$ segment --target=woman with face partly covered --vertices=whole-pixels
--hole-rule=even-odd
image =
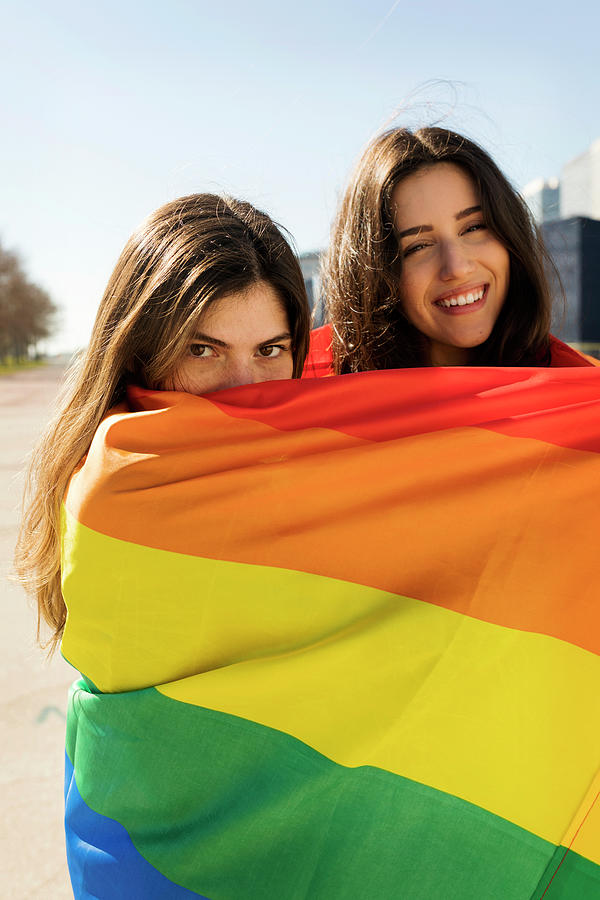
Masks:
[[[590,365],[594,363],[550,336],[551,298],[544,269],[546,254],[526,205],[485,151],[463,136],[441,128],[423,128],[415,133],[398,127],[374,139],[362,155],[343,198],[334,226],[325,269],[326,298],[332,326],[332,342],[327,331],[316,337],[315,346],[332,344],[333,368],[336,373],[420,366],[503,365]]]
[[[67,853],[75,897],[140,898],[192,895],[163,876],[139,854],[122,826],[97,812],[98,804],[89,800],[89,787],[98,773],[98,761],[114,751],[122,762],[121,742],[128,728],[145,727],[141,713],[128,711],[119,729],[98,723],[84,751],[87,714],[78,715],[84,693],[97,711],[119,709],[119,698],[148,695],[128,689],[146,677],[148,659],[164,659],[167,634],[174,633],[174,665],[178,672],[183,667],[178,612],[183,601],[181,585],[174,579],[161,595],[158,612],[149,599],[173,554],[160,554],[156,572],[149,580],[146,562],[136,569],[135,554],[149,552],[145,544],[110,542],[102,549],[82,554],[80,536],[73,540],[68,510],[81,479],[92,472],[83,505],[88,511],[99,491],[98,482],[111,484],[120,465],[127,476],[144,459],[157,460],[160,469],[150,515],[140,518],[123,491],[124,509],[110,521],[156,521],[161,540],[173,530],[173,518],[179,511],[185,520],[180,530],[188,533],[187,510],[195,511],[188,484],[189,472],[181,476],[182,503],[162,499],[174,481],[172,465],[195,439],[195,429],[185,414],[177,429],[170,426],[170,412],[188,404],[194,417],[203,395],[232,388],[299,377],[308,345],[309,308],[300,267],[288,242],[272,219],[244,201],[199,193],[170,202],[153,213],[130,238],[117,263],[99,308],[89,344],[69,373],[58,412],[41,439],[30,467],[27,502],[15,560],[21,582],[38,603],[38,620],[51,628],[51,646],[61,641],[62,654],[81,672],[67,720],[67,775],[65,788]],[[143,832],[159,817],[163,795],[154,771],[148,793],[134,787],[128,811],[141,816]],[[113,797],[133,782],[139,770],[139,755],[128,770],[116,764],[99,781],[100,798]],[[159,426],[142,456],[129,445],[116,452],[105,438],[115,420],[131,432],[134,447],[143,441],[144,422]],[[203,639],[202,603],[210,604],[204,585],[194,583],[187,600],[195,605],[187,634],[198,645]],[[185,814],[178,807],[174,821],[160,826],[160,845],[167,848],[185,826]],[[137,749],[154,757],[164,742],[154,715],[155,737],[146,732]],[[115,545],[134,552],[134,559],[115,562],[111,555]],[[87,654],[72,653],[74,635],[84,632]],[[112,672],[110,685],[94,673],[94,659]],[[82,525],[80,533],[93,539],[111,526],[89,529]],[[117,673],[120,652],[125,666],[134,671],[132,679]],[[153,411],[163,403],[168,425],[162,426]],[[190,465],[202,469],[202,452],[192,450]],[[80,577],[87,583],[80,594],[69,587]],[[139,397],[147,398],[153,409],[140,412]],[[126,622],[126,608],[137,608],[133,621]],[[175,742],[183,745],[186,735],[176,729]],[[118,604],[114,614],[106,609],[105,600]],[[168,756],[168,767],[177,765],[176,754]]]
[[[177,199],[156,210],[131,237],[118,260],[100,305],[89,344],[68,375],[60,408],[42,439],[32,464],[29,501],[21,533],[17,562],[23,582],[38,600],[40,616],[52,629],[52,642],[60,640],[67,613],[61,592],[58,528],[60,505],[71,474],[89,448],[96,429],[110,409],[125,398],[128,385],[198,394],[241,385],[300,376],[308,342],[309,309],[300,268],[288,243],[271,219],[248,203],[205,193]]]

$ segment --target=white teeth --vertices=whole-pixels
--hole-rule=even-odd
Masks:
[[[483,297],[485,290],[481,289],[474,293],[470,293],[463,295],[454,296],[448,299],[443,299],[436,301],[438,305],[441,305],[447,308],[458,306],[470,305],[479,300]]]

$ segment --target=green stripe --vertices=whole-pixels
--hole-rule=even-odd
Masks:
[[[558,847],[546,870],[538,888],[531,900],[579,900],[600,900],[600,868],[589,860],[572,851],[567,851],[565,847]]]
[[[153,689],[121,694],[91,694],[80,681],[72,693],[68,722],[67,747],[82,797],[91,808],[122,823],[142,855],[172,881],[216,900],[321,900],[350,897],[463,900],[530,900],[555,851],[554,846],[503,819],[459,799],[372,766],[346,769],[290,736],[237,717],[173,701]]]

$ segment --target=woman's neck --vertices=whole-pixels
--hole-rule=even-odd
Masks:
[[[429,361],[431,366],[466,366],[470,364],[471,355],[471,348],[464,348],[452,346],[434,342],[431,341],[429,351]]]

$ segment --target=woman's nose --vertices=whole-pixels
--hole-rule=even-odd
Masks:
[[[474,270],[474,263],[470,255],[469,250],[459,243],[454,241],[447,241],[441,245],[441,269],[440,273],[442,280],[448,281],[463,278]]]
[[[229,360],[226,368],[223,374],[222,387],[232,388],[261,381],[260,373],[257,372],[252,360],[234,358]]]

